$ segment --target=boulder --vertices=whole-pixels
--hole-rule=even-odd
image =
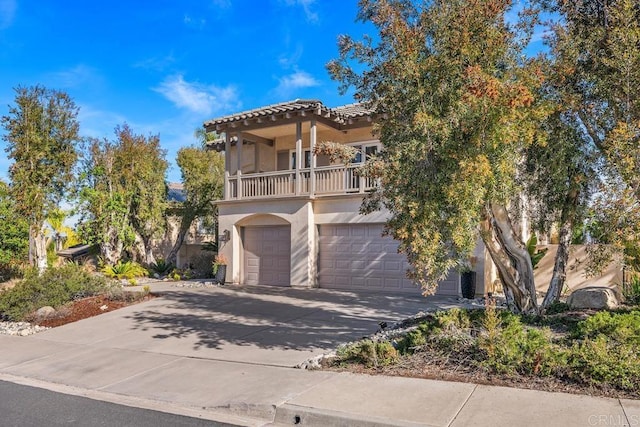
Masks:
[[[37,320],[42,320],[47,319],[53,316],[56,312],[56,311],[53,307],[49,306],[45,306],[40,308],[35,312],[35,316]]]
[[[615,308],[619,305],[619,301],[614,290],[606,287],[596,286],[576,289],[568,298],[567,302],[571,308],[578,309],[611,309]]]

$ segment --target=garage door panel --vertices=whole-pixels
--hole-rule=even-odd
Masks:
[[[403,254],[398,253],[398,243],[388,236],[382,237],[383,224],[333,224],[319,226],[319,246],[318,279],[320,287],[350,290],[367,290],[402,292],[413,294],[418,294],[422,291],[406,277],[406,272],[409,268],[409,264]],[[439,285],[438,293],[456,295],[458,291],[458,274],[454,272]]]
[[[290,226],[269,226],[267,227],[245,227],[243,240],[244,248],[243,276],[245,285],[267,285],[290,286]]]

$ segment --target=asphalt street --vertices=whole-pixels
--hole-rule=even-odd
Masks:
[[[224,426],[229,424],[222,424],[211,421],[103,402],[81,397],[73,396],[37,388],[0,381],[0,426],[4,427],[77,426],[89,427],[100,426],[110,426],[160,427],[164,426],[187,427]]]

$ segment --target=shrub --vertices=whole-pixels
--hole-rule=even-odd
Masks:
[[[189,280],[193,278],[195,276],[193,271],[189,269],[181,269],[175,268],[169,273],[168,277],[176,281],[185,280]]]
[[[623,289],[623,295],[626,303],[632,305],[640,305],[640,275],[635,274],[630,278],[629,282],[624,284]]]
[[[585,320],[579,323],[575,329],[574,336],[575,339],[592,339],[602,335],[620,345],[640,345],[640,310],[636,310],[626,313],[613,313],[606,311],[599,312]]]
[[[546,376],[563,367],[565,363],[563,353],[558,346],[552,343],[550,328],[528,328],[522,324],[519,317],[509,312],[498,313],[492,305],[488,305],[481,323],[482,330],[477,342],[478,348],[483,354],[481,364],[491,371],[506,374],[521,374]]]
[[[555,301],[545,310],[545,314],[549,315],[558,314],[566,312],[570,310],[570,306],[566,303],[561,301]]]
[[[409,332],[399,341],[397,345],[397,349],[400,354],[411,354],[418,349],[426,344],[426,335],[428,335],[428,323],[422,323],[418,328],[414,330]]]
[[[82,268],[74,264],[66,264],[60,267],[48,269],[40,275],[34,268],[26,271],[23,280],[14,287],[0,294],[0,312],[5,317],[14,321],[24,320],[32,311],[44,306],[58,307],[73,300],[101,293],[109,289],[109,285],[105,278],[92,275]]]
[[[164,259],[158,259],[155,263],[150,266],[151,270],[161,276],[167,275],[174,267],[171,263],[167,263]]]
[[[640,350],[640,345],[623,345],[613,342],[604,335],[599,336],[574,343],[569,355],[568,361],[570,368],[567,373],[568,377],[588,384],[599,385],[606,385],[632,391],[640,391],[640,362],[637,355]]]
[[[387,341],[375,342],[371,340],[363,340],[342,348],[338,350],[338,355],[343,362],[348,362],[359,363],[369,367],[386,366],[396,361],[398,357],[398,353],[391,343]]]
[[[132,279],[138,277],[143,277],[148,275],[148,271],[138,263],[131,261],[123,262],[119,261],[114,265],[108,265],[103,267],[101,271],[106,276],[111,278],[122,279]]]

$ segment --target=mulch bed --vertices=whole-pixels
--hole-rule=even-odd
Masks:
[[[52,318],[36,322],[38,325],[48,327],[56,327],[119,309],[137,303],[155,298],[154,294],[148,294],[140,299],[132,300],[111,299],[105,295],[101,295],[84,298],[74,301],[57,311],[56,315]]]

